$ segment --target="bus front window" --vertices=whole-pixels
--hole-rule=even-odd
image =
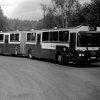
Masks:
[[[83,32],[79,32],[77,35],[77,46],[80,47],[100,47],[100,33],[95,33]]]

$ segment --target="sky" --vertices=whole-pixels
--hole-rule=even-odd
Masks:
[[[41,20],[39,19],[43,18],[43,13],[41,7],[41,5],[42,3],[47,5],[50,4],[50,0],[0,0],[0,4],[4,14],[7,18],[13,18],[11,19],[16,18],[24,20]],[[90,0],[80,0],[81,3],[88,2],[90,2]]]

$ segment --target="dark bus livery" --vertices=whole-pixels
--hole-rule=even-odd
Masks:
[[[26,37],[26,30],[25,32],[23,31],[12,31],[8,32],[1,32],[0,35],[0,54],[4,54],[13,55],[11,54],[17,55],[21,54],[24,55],[25,53],[25,44],[24,46]]]
[[[30,58],[34,57],[50,59],[56,60],[60,64],[64,62],[76,64],[81,63],[95,63],[100,61],[100,27],[78,26],[80,27],[71,28],[57,29],[33,30],[29,31],[19,31],[5,32],[7,33],[1,32],[0,35],[0,53],[5,54],[13,54],[18,55],[18,54],[27,56]]]
[[[98,62],[100,61],[100,28],[98,27],[80,26],[82,27],[69,28],[63,29],[59,29],[41,30],[35,30],[34,33],[31,34],[27,33],[26,52],[27,56],[28,54],[29,58],[32,58],[34,56],[40,58],[54,59],[55,60],[59,63],[65,62],[77,64],[78,63],[84,63],[91,62],[89,63]]]
[[[18,54],[19,52],[19,51],[20,45],[19,47],[20,41],[20,32],[19,34],[16,30],[16,33],[15,31],[13,32],[1,32],[0,35],[0,53],[5,54]]]

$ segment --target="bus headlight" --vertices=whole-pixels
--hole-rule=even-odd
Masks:
[[[81,55],[84,56],[84,54]]]
[[[79,56],[84,56],[84,53],[80,53]]]

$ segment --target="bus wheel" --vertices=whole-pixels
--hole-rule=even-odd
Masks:
[[[30,49],[28,53],[28,58],[32,59],[32,53]]]
[[[62,64],[62,55],[60,54],[58,54],[56,59],[57,61],[57,63]]]

